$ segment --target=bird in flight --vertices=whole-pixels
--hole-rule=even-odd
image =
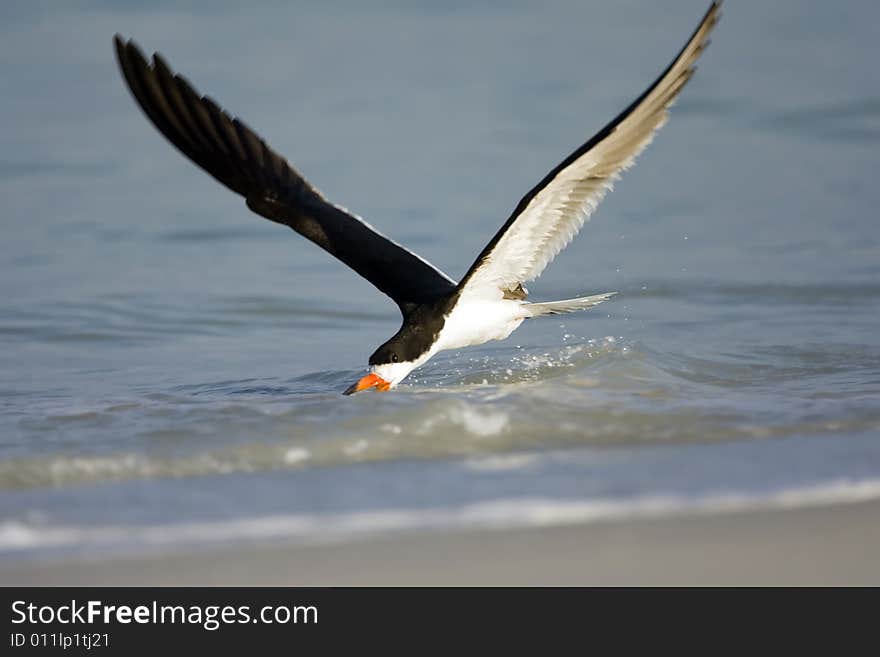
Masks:
[[[695,70],[695,62],[709,43],[709,35],[720,17],[720,2],[713,3],[682,50],[650,87],[599,132],[560,163],[520,200],[510,217],[488,243],[459,282],[379,232],[361,218],[329,201],[240,119],[232,117],[208,96],[203,96],[182,76],[174,73],[157,52],[149,63],[136,44],[117,35],[114,40],[119,67],[132,95],[150,121],[183,154],[231,190],[244,197],[247,207],[257,214],[295,230],[353,269],[396,303],[404,317],[400,329],[369,357],[369,372],[344,392],[349,394],[371,388],[386,391],[398,385],[409,373],[439,352],[507,338],[525,319],[584,310],[608,300],[615,292],[551,302],[528,302],[525,284],[537,278],[558,253],[574,238],[622,171],[629,167],[667,119],[670,107]]]

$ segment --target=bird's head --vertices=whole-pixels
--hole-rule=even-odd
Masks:
[[[343,394],[348,395],[371,388],[375,388],[380,391],[387,391],[395,387],[413,370],[429,358],[430,354],[424,350],[414,353],[412,341],[406,339],[406,335],[397,335],[377,349],[369,359],[370,372],[347,389]]]

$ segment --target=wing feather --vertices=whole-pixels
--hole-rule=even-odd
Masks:
[[[151,65],[132,41],[125,42],[117,35],[115,42],[118,61],[124,78],[135,99],[149,119],[170,142],[192,161],[228,188],[244,197],[249,208],[270,220],[289,226],[346,264],[394,300],[406,315],[416,304],[428,303],[455,290],[455,282],[428,262],[381,234],[359,217],[329,202],[282,157],[276,153],[244,122],[229,115],[211,98],[200,95],[186,79],[174,73],[160,55],[154,54]]]
[[[569,244],[590,217],[622,171],[632,166],[636,157],[652,140],[655,133],[667,120],[670,107],[683,87],[694,73],[696,60],[709,43],[708,36],[720,17],[720,1],[715,1],[711,6],[691,37],[671,64],[643,94],[597,134],[563,161],[520,201],[513,213],[476,260],[459,285],[461,293],[495,297],[520,284],[536,279],[561,250]]]

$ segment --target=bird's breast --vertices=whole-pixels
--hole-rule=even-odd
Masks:
[[[493,340],[501,340],[507,338],[521,323],[526,316],[520,301],[501,299],[499,300],[484,300],[460,301],[446,318],[444,325],[437,339],[437,350],[456,349],[480,344]]]

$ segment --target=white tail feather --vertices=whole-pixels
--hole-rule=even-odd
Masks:
[[[574,312],[588,309],[605,301],[617,294],[617,292],[611,292],[590,296],[558,301],[535,303],[528,303],[524,304],[524,309],[528,312],[530,317],[535,317],[545,315],[562,314]]]

